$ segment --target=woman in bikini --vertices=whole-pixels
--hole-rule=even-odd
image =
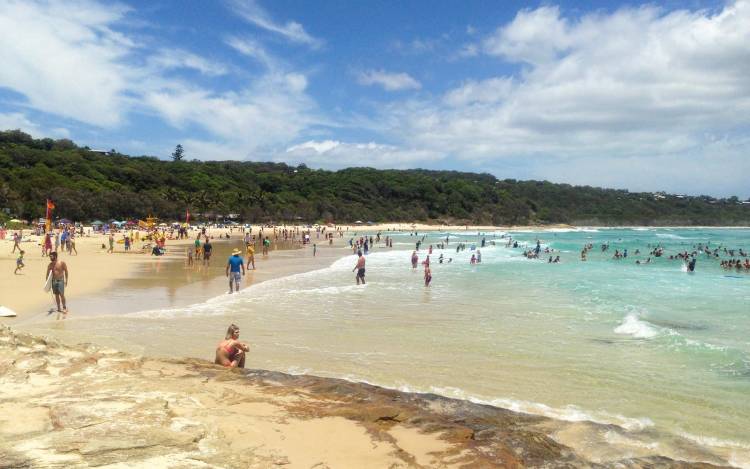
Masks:
[[[245,360],[245,352],[249,351],[249,346],[239,341],[240,328],[232,323],[228,329],[224,340],[219,343],[216,349],[215,362],[217,364],[232,368],[244,368]]]

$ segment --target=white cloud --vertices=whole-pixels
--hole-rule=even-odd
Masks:
[[[0,4],[0,86],[9,88],[24,96],[28,102],[12,103],[16,107],[28,107],[106,129],[119,129],[131,113],[158,115],[171,126],[188,131],[200,130],[205,137],[204,149],[213,153],[241,155],[269,146],[286,146],[287,142],[297,139],[308,126],[324,122],[315,111],[315,103],[307,93],[307,77],[284,66],[260,46],[249,41],[231,38],[227,42],[245,54],[253,53],[268,65],[269,69],[254,77],[244,79],[241,85],[230,91],[220,91],[188,82],[182,75],[168,73],[172,70],[190,68],[210,77],[229,73],[226,67],[185,50],[157,46],[153,52],[133,37],[125,35],[113,29],[125,21],[126,9],[118,5],[110,6],[88,0],[77,0],[73,4],[59,0],[15,1],[11,0]],[[45,134],[22,113],[1,114],[0,124],[13,128],[20,127],[37,135]],[[64,129],[47,129],[49,135],[60,135]]]
[[[425,164],[429,165],[444,158],[443,154],[428,150],[405,149],[390,145],[380,144],[374,142],[364,143],[347,143],[334,140],[319,141],[311,140],[306,142],[289,147],[283,154],[276,155],[275,159],[279,161],[287,161],[321,167],[334,168],[340,168],[357,166],[361,167],[390,168],[397,168],[401,169],[410,168]]]
[[[421,89],[421,83],[406,73],[390,73],[383,70],[369,70],[358,73],[357,82],[365,86],[373,85],[379,85],[388,91],[395,91],[411,89]]]
[[[8,113],[0,113],[0,130],[14,130],[19,129],[26,133],[31,135],[36,138],[56,137],[57,138],[68,138],[70,134],[69,130],[61,127],[49,128],[44,128],[33,122],[24,114],[19,112],[10,112]]]
[[[496,33],[484,41],[484,47],[487,53],[505,57],[514,61],[524,61],[535,64],[554,59],[561,52],[567,49],[571,41],[568,31],[568,26],[566,21],[560,17],[559,8],[554,6],[545,6],[534,10],[523,10],[517,14],[513,22],[498,29]],[[614,34],[619,33],[615,29]]]
[[[297,73],[281,73],[271,72],[253,81],[247,88],[237,91],[219,93],[192,86],[171,86],[148,93],[144,98],[146,103],[172,125],[186,131],[195,126],[210,133],[211,139],[193,139],[185,144],[187,152],[189,142],[193,148],[191,152],[196,158],[209,159],[242,159],[251,153],[268,152],[271,148],[283,146],[289,141],[294,140],[309,127],[324,122],[317,115],[315,103],[306,93],[307,82],[305,76]]]
[[[45,2],[7,0],[0,3],[0,86],[9,88],[25,96],[31,107],[98,126],[113,127],[121,123],[128,105],[123,95],[130,81],[136,79],[132,71],[121,63],[134,47],[133,43],[109,27],[115,22],[123,18],[127,10],[120,5],[104,6],[88,0],[76,0],[68,2],[50,0]]]
[[[197,70],[203,74],[210,76],[217,76],[224,75],[228,73],[227,67],[219,63],[215,63],[197,55],[187,51],[178,49],[162,49],[148,59],[148,63],[152,66],[158,69],[180,69],[184,68]]]
[[[277,62],[265,49],[258,41],[250,38],[242,38],[234,36],[231,36],[225,39],[226,44],[242,54],[256,60],[269,68],[277,68],[278,66]]]
[[[522,64],[519,73],[469,81],[447,91],[441,99],[413,100],[389,104],[380,115],[379,130],[406,148],[418,148],[446,153],[470,164],[499,168],[521,164],[528,166],[531,177],[550,176],[546,168],[556,168],[578,182],[599,184],[602,168],[611,168],[616,186],[642,185],[646,173],[663,175],[652,187],[687,192],[704,180],[704,170],[686,172],[694,159],[711,165],[711,152],[717,151],[708,135],[724,135],[730,144],[750,129],[750,14],[750,2],[743,0],[731,3],[718,12],[684,10],[669,12],[650,7],[589,14],[575,20],[564,18],[555,6],[523,11],[481,43],[488,60]],[[746,167],[747,143],[724,153],[722,161],[730,167]],[[747,184],[732,179],[730,190],[747,193]],[[637,170],[626,170],[616,159],[644,165]],[[649,162],[665,167],[649,168]]]
[[[261,28],[279,35],[292,42],[305,44],[314,49],[322,47],[323,41],[308,34],[302,25],[293,21],[289,21],[284,24],[279,24],[272,19],[265,9],[260,6],[255,0],[229,0],[229,4],[234,12],[247,21]]]
[[[19,113],[0,113],[0,130],[14,130],[19,129],[27,133],[36,137],[45,136],[42,132],[38,125],[29,120],[23,113]]]

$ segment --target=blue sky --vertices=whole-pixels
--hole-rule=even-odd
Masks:
[[[676,193],[750,196],[750,0],[637,3],[593,1],[558,2],[414,1],[321,1],[257,0],[185,1],[3,0],[0,11],[0,128],[21,128],[34,135],[67,138],[92,147],[167,158],[177,143],[183,144],[188,158],[278,161],[332,169],[350,166],[450,169],[489,172],[501,178],[535,179],[637,190],[665,190]]]

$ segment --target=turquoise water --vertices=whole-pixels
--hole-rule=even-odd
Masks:
[[[355,286],[353,254],[337,261],[327,268],[256,284],[235,295],[225,295],[185,308],[144,311],[107,320],[108,327],[128,332],[128,340],[148,346],[167,343],[179,350],[202,356],[216,344],[216,333],[233,321],[241,326],[244,338],[253,344],[250,367],[346,378],[410,391],[433,392],[576,422],[589,421],[616,425],[615,430],[576,438],[577,451],[600,454],[594,446],[600,442],[621,449],[612,458],[649,454],[750,466],[750,272],[724,271],[718,263],[730,257],[721,250],[719,259],[699,254],[695,273],[687,273],[684,263],[667,257],[701,244],[750,251],[750,229],[564,229],[544,232],[428,233],[419,256],[423,261],[428,246],[450,237],[446,250],[435,249],[431,257],[433,278],[430,288],[424,288],[421,267],[413,271],[409,259],[417,237],[405,232],[394,234],[394,249],[377,245],[367,257],[367,286]],[[505,248],[508,235],[531,248],[537,241],[555,251],[538,260],[525,259],[522,248]],[[481,264],[470,266],[471,246],[485,237]],[[664,247],[664,256],[638,266],[655,246]],[[579,260],[582,246],[594,244],[586,262]],[[614,251],[628,249],[627,259],[613,260]],[[549,255],[562,257],[559,264],[548,264]],[[466,242],[467,249],[457,253],[454,246]],[[440,252],[452,263],[437,263]]]
[[[425,257],[425,247],[449,236],[449,243],[442,254],[454,262],[437,264],[438,249],[432,255],[433,282],[430,288],[423,287],[421,267],[413,272],[408,259],[417,236],[396,234],[394,250],[377,248],[367,256],[367,287],[354,286],[354,256],[337,261],[329,269],[261,285],[226,307],[244,321],[275,338],[259,343],[265,367],[345,377],[408,390],[434,392],[566,419],[615,423],[634,433],[660,431],[717,447],[735,465],[747,460],[750,437],[750,273],[722,270],[718,259],[700,254],[695,273],[688,274],[682,260],[668,260],[668,256],[711,242],[709,246],[750,249],[750,230],[664,229],[603,229],[549,232],[511,232],[506,234],[532,247],[538,239],[562,258],[559,264],[524,258],[521,249],[506,248],[501,232],[485,234],[481,265],[470,265],[471,243],[481,244],[476,233],[428,234],[419,261]],[[646,265],[638,265],[657,244],[665,249],[664,256]],[[587,243],[595,244],[586,262],[580,262],[580,250]],[[630,251],[627,259],[612,260],[615,249]],[[454,247],[459,242],[467,242],[467,249],[456,254]],[[604,242],[611,247],[603,254],[599,248]]]

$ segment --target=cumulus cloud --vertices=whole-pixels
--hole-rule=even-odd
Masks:
[[[383,70],[369,70],[358,73],[357,79],[358,83],[368,86],[373,85],[377,85],[381,86],[388,91],[397,91],[411,89],[421,89],[421,83],[406,73],[390,73]]]
[[[312,140],[289,147],[283,154],[276,155],[275,160],[285,161],[329,168],[359,167],[394,168],[403,169],[431,163],[444,159],[445,155],[431,150],[407,149],[373,142],[363,143],[348,143],[335,140],[325,140],[321,141]]]
[[[656,172],[663,176],[661,186],[679,190],[687,179],[702,180],[701,171],[687,178],[682,174],[695,157],[711,166],[710,135],[732,142],[750,127],[750,1],[739,0],[718,11],[663,11],[654,7],[624,8],[611,13],[592,13],[576,19],[565,19],[558,8],[549,6],[519,12],[513,21],[501,27],[481,42],[485,59],[521,65],[518,73],[479,80],[469,80],[446,92],[441,100],[410,100],[389,105],[381,115],[381,123],[390,137],[397,136],[405,147],[441,151],[465,161],[502,169],[524,160],[531,174],[550,174],[540,169],[568,167],[577,182],[598,183],[601,171],[575,171],[581,165],[609,168],[622,176],[618,186],[639,183],[633,171],[624,171],[622,163],[610,163],[616,159],[642,164],[641,173],[653,170],[648,163],[668,165]],[[725,152],[722,162],[741,168],[747,158],[734,148]],[[747,192],[734,184],[732,190]]]
[[[228,4],[235,13],[245,20],[258,27],[268,31],[279,35],[292,42],[304,44],[314,49],[322,47],[323,41],[308,34],[302,25],[293,21],[289,21],[284,24],[280,24],[274,21],[265,9],[260,6],[256,0],[229,0]]]
[[[254,82],[246,90],[218,93],[201,88],[186,86],[173,86],[148,93],[145,97],[145,102],[158,112],[175,127],[185,128],[189,125],[198,125],[231,146],[243,148],[247,151],[271,145],[280,145],[294,138],[304,129],[316,122],[314,115],[314,103],[305,93],[306,79],[303,75],[288,73],[266,75]]]

